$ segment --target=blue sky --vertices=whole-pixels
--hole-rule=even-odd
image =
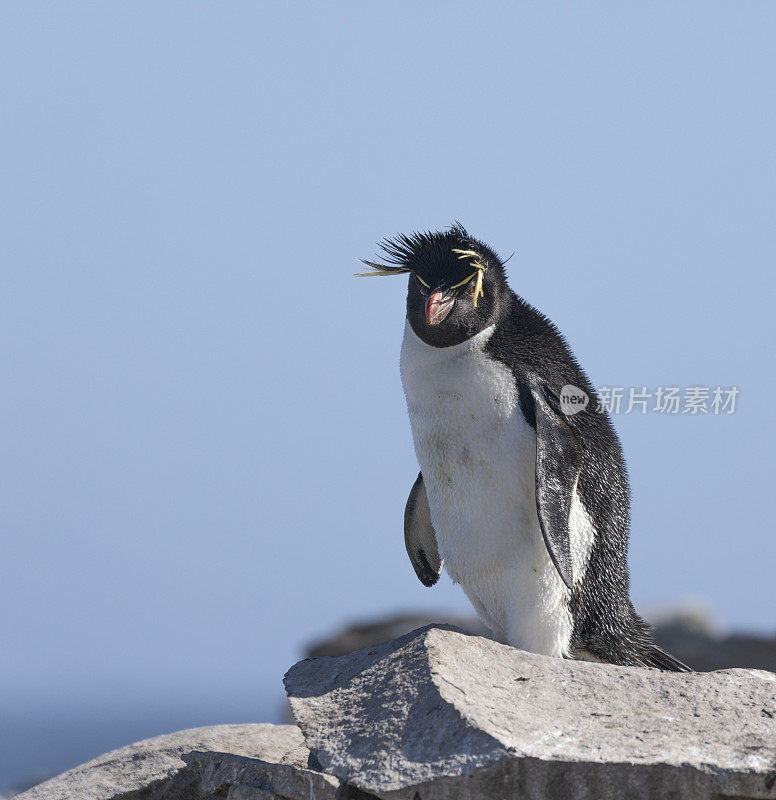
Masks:
[[[401,523],[405,498],[417,471],[398,373],[404,290],[403,280],[354,281],[355,259],[375,255],[375,241],[400,231],[442,227],[457,219],[506,256],[512,287],[556,321],[597,386],[738,385],[741,393],[733,416],[620,415],[616,419],[634,487],[631,561],[634,602],[642,608],[700,599],[727,628],[773,631],[776,590],[771,512],[774,374],[771,351],[775,200],[774,5],[770,3],[149,3],[26,3],[0,7],[0,84],[5,122],[0,131],[2,286],[0,295],[2,552],[0,558],[0,707],[6,708],[6,781],[32,764],[25,754],[37,742],[41,769],[60,769],[125,741],[188,725],[278,718],[282,677],[307,641],[348,621],[407,609],[466,610],[466,599],[446,578],[431,591],[418,583],[404,552]]]

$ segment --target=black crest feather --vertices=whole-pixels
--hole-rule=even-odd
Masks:
[[[380,241],[379,246],[384,255],[381,260],[361,260],[370,271],[356,274],[360,276],[401,274],[412,272],[428,286],[444,288],[456,285],[472,273],[472,259],[459,255],[464,251],[471,251],[474,259],[488,268],[502,263],[487,246],[470,236],[462,224],[456,221],[451,227],[443,231],[425,231],[402,234]]]

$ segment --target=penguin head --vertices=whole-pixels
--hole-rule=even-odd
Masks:
[[[467,340],[495,322],[507,287],[502,261],[488,246],[471,236],[457,223],[445,231],[416,233],[398,236],[379,243],[384,253],[382,262],[362,261],[370,269],[359,276],[408,274],[407,320],[417,336],[427,344],[437,347],[451,346]]]

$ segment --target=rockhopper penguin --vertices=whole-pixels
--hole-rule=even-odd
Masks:
[[[405,546],[418,577],[427,587],[437,582],[443,565],[454,581],[459,583],[495,637],[513,646],[548,655],[681,671],[689,669],[653,643],[648,627],[630,602],[627,557],[630,490],[619,440],[606,413],[598,410],[596,393],[555,325],[508,287],[502,262],[495,252],[457,224],[444,232],[403,235],[382,242],[382,261],[364,261],[367,275],[409,274],[401,373],[420,472],[409,494],[405,512]],[[569,385],[585,391],[591,402],[582,412],[566,415],[561,404],[561,390]]]

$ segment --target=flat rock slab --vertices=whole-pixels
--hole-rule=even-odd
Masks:
[[[253,776],[261,772],[261,764],[266,763],[270,768],[281,764],[286,771],[306,767],[309,755],[298,727],[291,725],[251,724],[211,726],[187,730],[146,740],[112,751],[17,795],[14,800],[159,800],[188,800],[210,796],[200,773],[187,767],[181,756],[197,751],[227,751],[236,758],[243,757],[248,761],[256,760]]]
[[[376,797],[421,800],[468,798],[504,798],[614,800],[626,798],[703,798],[776,798],[776,674],[741,668],[710,673],[682,674],[550,658],[525,652],[443,626],[429,626],[388,643],[339,657],[306,660],[292,667],[284,679],[293,711],[313,756],[325,771]]]

